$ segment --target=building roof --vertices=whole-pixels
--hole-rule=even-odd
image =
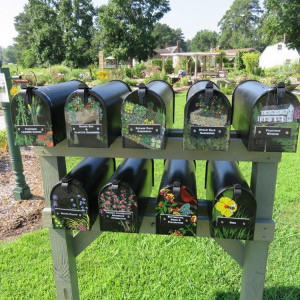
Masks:
[[[289,108],[291,104],[280,104],[282,105],[278,105],[264,106],[262,109],[262,111],[270,110],[274,110],[287,109]]]

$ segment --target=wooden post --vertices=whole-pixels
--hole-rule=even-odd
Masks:
[[[71,230],[54,229],[50,228],[49,230],[52,256],[54,273],[56,285],[57,299],[70,300],[79,300],[79,293],[77,277],[76,262],[73,243],[73,234]],[[50,194],[53,187],[66,173],[65,157],[49,157],[45,156],[40,158],[44,191],[46,206],[50,208]]]
[[[166,59],[163,55],[162,60],[162,71],[166,72],[164,71],[166,71],[165,68],[165,59]]]
[[[104,56],[103,51],[99,51],[99,69],[100,71],[104,71]]]
[[[263,299],[264,286],[269,242],[261,241],[245,241],[245,248],[241,290],[240,297],[241,300]],[[257,218],[261,218],[271,220],[272,218],[274,200],[276,184],[277,170],[278,163],[253,163],[252,168],[251,187],[257,202]]]
[[[195,75],[195,81],[197,79],[197,75],[198,75],[197,71],[198,67],[198,57],[196,54],[195,59],[195,72],[194,77]]]

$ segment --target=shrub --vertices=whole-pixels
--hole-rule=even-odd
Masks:
[[[246,71],[251,74],[254,74],[254,69],[258,67],[259,61],[260,53],[254,52],[250,53],[244,53],[242,57],[244,63],[246,68]]]
[[[167,74],[170,74],[174,72],[173,64],[173,60],[171,59],[166,59],[165,64],[165,70]]]
[[[133,75],[135,78],[141,78],[142,76],[141,71],[145,69],[146,69],[146,65],[143,63],[138,63],[140,64],[136,64],[132,69]]]
[[[188,86],[189,84],[189,80],[187,76],[186,76],[182,78],[181,79],[180,81],[183,86]]]
[[[128,78],[124,78],[124,80],[122,80],[130,86],[137,86],[138,85],[138,81],[133,79]]]
[[[161,70],[162,68],[162,59],[155,58],[157,59],[152,59],[152,65],[153,67],[158,66]]]
[[[69,72],[70,74],[71,69],[69,67],[62,65],[53,65],[52,67],[51,65],[51,70],[53,73],[57,73],[67,75]]]

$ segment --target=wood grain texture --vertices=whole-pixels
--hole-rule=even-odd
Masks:
[[[265,278],[268,253],[269,242],[265,241],[247,241],[245,244],[245,251],[240,298],[242,300],[263,299],[263,295]],[[272,218],[276,183],[278,163],[260,163],[254,162],[252,165],[251,188],[257,201],[257,218],[262,218],[267,222],[272,220]],[[265,236],[271,229],[264,225],[261,237]],[[270,222],[270,226],[274,226],[273,230],[276,226]]]
[[[183,150],[183,142],[181,137],[170,137],[167,142],[166,149],[164,150],[136,149],[122,148],[122,140],[119,136],[109,148],[90,148],[68,147],[67,144],[67,139],[61,142],[53,148],[39,147],[35,147],[35,154],[42,156],[70,156],[93,157],[110,157],[127,158],[131,157],[140,158],[167,159],[183,159],[206,160],[219,160],[242,161],[267,162],[279,162],[281,159],[281,153],[249,152],[245,147],[241,140],[233,137],[230,141],[230,148],[228,152],[224,151],[211,151]]]
[[[76,263],[73,244],[73,238],[72,231],[63,230],[57,229],[49,229],[51,245],[52,256],[54,272],[55,279],[56,285],[57,299],[62,300],[79,300],[79,293],[77,277],[77,272]]]

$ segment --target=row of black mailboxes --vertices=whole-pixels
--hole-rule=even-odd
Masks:
[[[67,137],[69,147],[109,147],[116,137],[122,135],[124,148],[133,148],[165,149],[169,129],[173,126],[175,109],[174,92],[171,86],[164,81],[156,80],[151,82],[146,85],[140,84],[137,90],[132,91],[126,83],[117,80],[98,86],[90,88],[80,81],[74,80],[67,82],[45,87],[34,88],[23,86],[22,90],[12,99],[12,118],[15,130],[17,145],[40,145],[50,147],[54,146]],[[300,107],[298,99],[281,83],[275,87],[268,86],[252,80],[244,82],[237,86],[233,94],[232,108],[227,98],[213,82],[203,80],[195,83],[188,90],[184,114],[183,148],[195,150],[219,150],[228,151],[229,145],[231,124],[242,139],[248,150],[253,151],[284,152],[295,152],[297,147],[300,113]]]
[[[153,160],[130,158],[124,160],[115,171],[115,160],[111,158],[86,158],[56,184],[53,188],[50,196],[52,221],[54,229],[90,230],[99,214],[101,231],[111,231],[133,233],[139,232],[140,225],[147,205],[147,200],[150,195],[154,180]],[[220,238],[233,239],[253,240],[254,235],[256,211],[256,201],[247,183],[242,176],[237,163],[225,161],[208,161],[206,171],[206,197],[209,202],[207,214],[210,218],[211,236]],[[161,234],[192,236],[197,235],[197,218],[199,214],[198,203],[196,191],[195,162],[191,160],[166,160],[155,205],[156,223],[156,233]]]

